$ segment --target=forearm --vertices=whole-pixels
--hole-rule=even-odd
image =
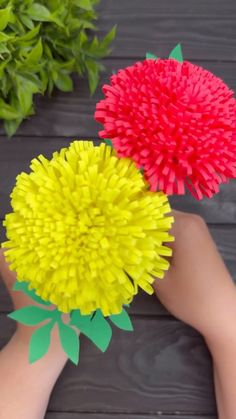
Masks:
[[[26,339],[21,339],[20,333],[17,331],[13,337],[0,354],[0,385],[1,389],[0,398],[0,419],[42,419],[45,414],[52,389],[67,360],[66,356],[60,347],[58,333],[55,327],[52,333],[51,345],[47,354],[45,357],[33,364],[29,364],[28,357],[28,343]]]
[[[236,366],[235,362],[236,350],[236,334],[233,335],[227,338],[225,336],[222,332],[222,339],[215,341],[208,340],[207,343],[213,358],[214,375],[215,388],[218,411],[218,419],[235,419],[236,405]]]

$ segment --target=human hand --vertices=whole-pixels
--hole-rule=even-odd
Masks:
[[[17,329],[9,342],[0,352],[0,383],[1,387],[0,404],[0,419],[16,419],[40,419],[44,417],[51,392],[59,375],[64,367],[68,358],[61,346],[58,329],[55,325],[51,333],[51,340],[49,349],[46,355],[35,363],[31,365],[28,360],[29,343],[32,333],[37,326],[26,326],[22,324],[17,324]],[[23,293],[11,290],[16,278],[16,274],[10,270],[4,256],[4,252],[1,248],[0,253],[0,274],[11,296],[15,310],[30,305],[39,305]],[[69,320],[66,314],[62,317],[65,322]]]
[[[208,339],[215,338],[222,339],[222,332],[230,335],[232,331],[236,335],[236,328],[232,319],[236,317],[236,288],[228,272],[204,221],[197,215],[184,213],[177,211],[173,211],[175,221],[172,229],[172,233],[175,238],[175,242],[167,245],[173,248],[173,254],[170,268],[163,280],[157,279],[153,285],[156,294],[162,303],[173,315],[195,328]]]
[[[10,270],[9,265],[6,261],[4,255],[4,250],[0,248],[0,279],[2,279],[10,295],[15,309],[18,309],[25,306],[33,303],[32,299],[31,299],[21,292],[14,292],[12,288],[15,282],[17,277],[16,273]]]
[[[4,250],[0,248],[0,279],[2,279],[11,297],[15,311],[23,307],[30,305],[34,305],[42,307],[41,305],[37,303],[21,291],[13,291],[13,286],[17,278],[17,274],[9,269],[9,265],[6,261],[4,255]],[[17,338],[23,342],[28,346],[29,341],[33,331],[39,327],[37,326],[26,326],[20,323],[17,323]],[[61,352],[59,337],[55,327],[52,332],[52,346],[60,348],[59,351]],[[68,314],[63,314],[62,318],[65,323],[68,323],[70,319]],[[51,309],[55,308],[52,304]],[[78,333],[77,329],[74,330]]]

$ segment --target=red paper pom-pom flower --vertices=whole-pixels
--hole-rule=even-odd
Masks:
[[[103,87],[105,98],[96,105],[95,119],[104,125],[104,130],[99,133],[101,138],[110,138],[119,157],[127,157],[133,159],[139,167],[143,169],[145,177],[153,191],[159,189],[164,191],[168,194],[184,194],[186,185],[196,198],[201,199],[203,195],[210,197],[219,190],[219,184],[226,181],[230,178],[236,177],[236,101],[233,97],[233,92],[218,78],[208,71],[187,61],[181,63],[173,59],[148,59],[121,70],[111,77],[111,84]]]

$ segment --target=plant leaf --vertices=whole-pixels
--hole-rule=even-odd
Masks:
[[[169,58],[176,59],[174,60],[181,62],[182,64],[183,60],[183,57],[182,50],[180,42],[179,44],[177,44],[171,52],[169,56]]]
[[[5,29],[9,22],[11,14],[11,6],[9,6],[4,9],[0,9],[0,31],[3,31]]]
[[[99,78],[99,70],[96,62],[92,61],[88,60],[90,61],[86,61],[86,68],[87,66],[89,85],[91,95],[92,94],[94,93],[97,87]]]
[[[79,7],[85,10],[89,10],[88,11],[92,9],[92,5],[91,0],[74,0],[74,4]]]
[[[79,360],[79,349],[80,347],[79,342],[79,338],[77,334],[73,328],[68,325],[64,324],[61,320],[58,323],[59,330],[59,334],[62,347],[64,351],[72,362],[77,365]]]
[[[69,92],[73,90],[73,83],[71,78],[69,75],[62,72],[58,72],[60,73],[57,73],[57,77],[55,78],[54,82],[58,89],[65,92]]]
[[[133,326],[131,322],[131,320],[128,314],[125,310],[124,307],[121,313],[116,315],[112,315],[109,317],[113,324],[117,326],[119,328],[123,330],[129,331],[133,331]]]
[[[55,323],[54,322],[50,322],[46,324],[35,330],[31,336],[29,347],[29,363],[33,363],[41,358],[47,353],[50,346],[51,335],[51,331]]]
[[[3,0],[0,7],[0,80],[0,117],[3,121],[5,130],[8,136],[13,136],[23,119],[34,113],[33,99],[35,93],[51,93],[55,86],[64,92],[73,91],[73,85],[70,73],[77,72],[80,78],[87,75],[91,94],[95,92],[98,83],[100,72],[105,69],[99,60],[108,54],[110,45],[115,36],[116,28],[112,28],[102,40],[93,35],[97,28],[95,23],[97,18],[96,5],[99,0],[67,0],[63,1],[57,0],[25,0],[21,2],[12,0],[8,1]],[[22,77],[23,85],[17,78]],[[34,84],[33,75],[36,79]]]
[[[7,120],[10,120],[18,118],[20,116],[17,110],[16,110],[11,106],[9,104],[5,103],[3,99],[0,98],[0,118]]]
[[[17,88],[16,92],[18,100],[19,100],[21,115],[25,117],[31,113],[31,111],[33,103],[33,94],[40,91],[40,89],[37,84],[21,76],[17,75],[16,78],[17,84]]]
[[[27,295],[28,296],[36,302],[41,304],[47,306],[51,305],[51,303],[47,301],[44,300],[37,295],[36,294],[34,290],[30,290],[28,287],[29,284],[25,281],[19,282],[20,281],[16,281],[14,284],[12,289],[15,291],[20,291]]]
[[[13,312],[8,315],[11,319],[15,320],[25,325],[30,326],[36,325],[42,322],[47,319],[50,319],[52,316],[52,310],[46,310],[43,308],[35,306],[27,306]]]
[[[104,50],[104,54],[108,48],[110,44],[116,36],[117,26],[115,25],[108,33],[103,39],[100,44],[99,48]]]
[[[8,35],[3,32],[0,32],[0,42],[7,42],[15,38],[13,37],[15,36],[12,36]]]
[[[51,15],[50,11],[44,6],[38,3],[34,3],[33,5],[28,8],[27,13],[32,20],[39,21],[50,21]]]
[[[25,65],[30,64],[34,64],[39,62],[42,56],[42,53],[43,51],[41,38],[40,38],[34,48],[32,48],[32,49],[27,56],[24,63]]]
[[[9,120],[5,120],[4,123],[4,128],[7,135],[10,138],[14,135],[22,121],[22,118],[17,118],[19,119]]]
[[[21,36],[16,38],[15,41],[16,42],[22,43],[24,41],[29,41],[35,38],[39,33],[41,26],[40,22],[39,24],[25,34]]]
[[[34,24],[32,20],[33,19],[30,19],[27,15],[21,14],[19,17],[23,25],[27,26],[25,27],[31,30],[34,28]]]

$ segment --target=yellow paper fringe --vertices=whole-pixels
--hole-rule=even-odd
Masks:
[[[111,147],[103,144],[96,148],[90,141],[75,141],[69,147],[53,154],[52,160],[48,160],[41,155],[32,161],[30,174],[23,173],[18,176],[16,184],[11,195],[13,212],[6,216],[4,223],[9,241],[1,245],[7,249],[6,256],[12,270],[16,270],[18,281],[27,281],[40,297],[56,305],[62,312],[68,312],[74,309],[80,309],[82,314],[88,314],[99,308],[105,316],[119,313],[123,305],[130,303],[140,287],[148,293],[152,293],[153,276],[162,277],[170,264],[162,256],[171,256],[171,250],[162,243],[174,240],[168,233],[174,218],[166,215],[170,210],[167,196],[161,192],[149,192],[147,184],[133,162],[127,159],[118,159]]]

